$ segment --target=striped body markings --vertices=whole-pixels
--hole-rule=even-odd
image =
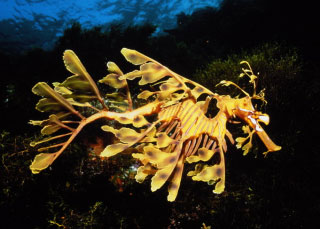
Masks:
[[[226,133],[226,127],[227,118],[224,113],[225,112],[220,111],[215,117],[211,119],[206,117],[200,107],[195,104],[192,100],[188,99],[180,103],[167,107],[160,111],[158,115],[158,119],[163,123],[163,128],[159,128],[159,132],[164,128],[168,134],[175,127],[179,125],[179,129],[183,138],[182,140],[193,139],[197,138],[203,134],[205,134],[204,138],[207,139],[203,142],[207,144],[208,136],[212,139],[220,141],[223,141]],[[180,121],[180,125],[176,123],[176,119]]]
[[[214,192],[219,193],[223,191],[225,182],[224,153],[226,150],[226,144],[225,139],[227,118],[224,111],[219,111],[217,115],[213,118],[207,118],[202,109],[192,99],[188,99],[180,103],[163,108],[158,114],[158,121],[161,121],[162,124],[157,131],[166,134],[173,140],[169,145],[162,149],[163,152],[167,152],[171,159],[165,168],[160,168],[152,179],[152,192],[158,189],[167,181],[169,182],[168,191],[168,200],[173,201],[176,197],[180,185],[185,159],[190,163],[201,160],[208,161],[215,153],[219,153],[219,163],[208,167],[195,176],[194,180],[204,180],[217,182]]]

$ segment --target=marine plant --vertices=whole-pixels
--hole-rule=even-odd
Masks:
[[[220,95],[209,90],[201,85],[178,74],[154,60],[134,50],[123,48],[121,52],[128,62],[141,67],[137,70],[124,74],[114,62],[107,62],[109,74],[99,81],[116,89],[115,93],[103,95],[74,52],[70,50],[66,50],[63,55],[64,63],[68,71],[74,74],[61,83],[53,82],[53,88],[44,82],[37,83],[32,89],[33,93],[42,97],[36,105],[37,110],[50,113],[49,118],[41,121],[30,120],[30,124],[42,126],[41,134],[50,136],[30,144],[34,146],[55,141],[56,143],[38,148],[38,152],[56,150],[57,151],[41,153],[36,156],[30,167],[31,171],[35,174],[47,168],[59,157],[85,126],[99,119],[113,120],[122,127],[116,130],[115,125],[103,125],[101,130],[113,133],[118,141],[107,146],[101,153],[100,157],[111,157],[121,153],[129,153],[141,163],[135,178],[137,182],[143,182],[149,175],[153,176],[151,180],[151,190],[156,191],[168,181],[168,201],[174,201],[177,196],[185,163],[196,163],[194,171],[190,171],[187,175],[196,181],[203,181],[214,185],[213,193],[222,193],[225,188],[225,159],[224,155],[227,150],[226,138],[233,144],[237,141],[237,148],[241,148],[246,155],[252,147],[252,136],[257,133],[267,149],[265,154],[282,149],[272,141],[259,123],[263,122],[266,126],[269,122],[269,115],[256,111],[252,103],[253,99],[265,102],[263,90],[257,93],[256,88],[257,77],[254,73],[249,63],[245,61],[241,62],[244,66],[239,77],[248,77],[250,82],[253,86],[253,94],[251,95],[236,84],[230,81],[222,80],[219,85],[236,87],[244,95],[233,98],[228,95]],[[148,84],[153,91],[144,90],[136,97],[145,101],[143,105],[135,107],[130,93],[128,80],[141,79],[138,83],[141,87]],[[247,137],[239,137],[234,140],[226,126],[227,122],[240,124],[237,118],[245,122],[242,128]],[[209,104],[213,98],[217,101],[218,112],[213,118],[206,116]]]

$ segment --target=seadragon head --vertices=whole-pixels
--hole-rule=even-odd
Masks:
[[[264,103],[266,103],[264,96],[264,90],[260,91],[257,95],[256,90],[256,82],[257,76],[253,72],[251,67],[249,63],[245,61],[242,61],[241,64],[246,64],[248,68],[242,68],[243,72],[239,77],[248,76],[250,79],[249,83],[253,84],[253,95],[249,95],[249,93],[245,91],[236,84],[230,81],[221,81],[220,84],[226,86],[232,85],[236,87],[242,91],[245,95],[245,97],[239,98],[232,98],[229,96],[225,96],[224,100],[225,108],[230,118],[237,117],[249,125],[243,127],[243,131],[249,135],[246,138],[240,137],[236,139],[238,148],[242,148],[244,150],[244,154],[247,154],[249,150],[252,146],[251,142],[253,134],[256,133],[265,145],[268,151],[264,153],[265,155],[269,152],[277,151],[281,149],[281,147],[275,144],[269,137],[260,124],[261,123],[268,125],[270,120],[269,115],[256,110],[253,105],[252,100],[260,100]],[[248,140],[250,141],[246,144],[244,144]],[[219,105],[219,99],[218,101],[218,107]]]
[[[256,133],[265,145],[267,147],[268,151],[263,154],[265,154],[269,152],[277,151],[281,149],[281,147],[277,145],[270,139],[268,135],[261,126],[260,124],[261,122],[268,126],[269,122],[269,116],[259,111],[256,111],[253,106],[250,97],[243,97],[245,98],[238,99],[235,104],[236,106],[234,110],[233,109],[233,114],[238,117],[244,121],[251,127],[252,131],[250,131],[249,127],[244,127],[243,130],[247,133],[249,134],[250,141],[249,146],[251,146],[251,137],[253,133]],[[238,143],[237,147],[239,148],[242,146],[246,139],[241,138],[235,139]],[[243,149],[246,150],[247,146]]]

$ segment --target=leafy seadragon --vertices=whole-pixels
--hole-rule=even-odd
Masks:
[[[61,83],[53,83],[54,88],[43,82],[38,83],[32,88],[32,92],[42,97],[36,106],[39,111],[51,113],[48,119],[41,121],[29,121],[34,125],[42,126],[41,134],[46,135],[52,135],[59,131],[61,134],[45,138],[40,141],[30,143],[34,146],[56,140],[61,142],[45,147],[39,148],[38,151],[46,151],[53,148],[58,150],[52,153],[41,153],[36,156],[30,167],[33,173],[38,173],[52,164],[85,126],[98,119],[114,120],[125,127],[118,129],[108,125],[102,126],[102,130],[113,133],[120,142],[106,146],[100,157],[110,157],[133,148],[136,152],[131,155],[142,163],[135,177],[137,182],[143,182],[148,175],[152,175],[151,184],[151,190],[156,191],[168,181],[168,201],[175,201],[178,192],[185,162],[196,163],[194,171],[190,171],[187,175],[196,181],[202,181],[215,184],[213,193],[220,193],[224,191],[225,185],[225,159],[224,154],[227,150],[226,137],[234,145],[233,137],[226,127],[227,122],[237,117],[243,120],[247,125],[243,125],[244,132],[248,134],[247,138],[236,138],[237,147],[243,149],[246,155],[252,146],[251,140],[254,133],[258,135],[267,148],[267,152],[281,150],[268,136],[258,122],[269,123],[269,116],[254,109],[251,99],[259,99],[264,101],[264,92],[256,93],[256,76],[247,62],[242,62],[246,67],[240,77],[247,76],[253,85],[254,92],[252,96],[231,81],[223,81],[219,84],[226,86],[232,85],[241,90],[244,95],[242,98],[232,98],[227,95],[218,95],[199,84],[179,75],[156,61],[134,50],[123,48],[121,52],[128,62],[141,67],[134,71],[124,74],[116,64],[112,62],[107,63],[109,74],[98,82],[117,88],[117,92],[106,96],[102,96],[96,84],[86,70],[74,52],[70,50],[64,51],[63,59],[66,67],[73,75]],[[127,81],[140,78],[139,85],[151,84],[155,91],[144,90],[136,97],[146,101],[145,105],[134,108]],[[211,99],[216,99],[219,111],[215,117],[207,118],[206,113]],[[207,96],[205,101],[197,101],[202,94]],[[118,100],[108,105],[106,98]],[[84,108],[91,110],[91,112],[84,112]],[[210,161],[213,165],[203,164]],[[122,89],[127,93],[119,93]]]

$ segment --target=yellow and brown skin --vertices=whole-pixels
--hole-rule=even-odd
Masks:
[[[67,50],[64,54],[64,61],[67,69],[75,75],[68,78],[62,83],[55,83],[54,89],[42,81],[33,88],[34,93],[43,97],[36,106],[39,111],[50,111],[52,104],[54,109],[59,108],[59,113],[52,113],[47,120],[30,122],[34,125],[41,125],[43,134],[52,134],[60,129],[67,130],[67,133],[47,138],[38,142],[33,142],[34,146],[57,139],[68,138],[65,142],[47,147],[42,147],[37,151],[43,151],[53,148],[59,148],[55,153],[41,153],[36,156],[30,168],[33,173],[37,173],[51,165],[56,158],[62,153],[84,127],[98,119],[114,120],[125,127],[117,129],[107,125],[102,126],[102,130],[112,133],[120,141],[107,146],[101,153],[100,157],[110,157],[134,147],[138,152],[131,155],[143,164],[138,168],[136,178],[137,182],[143,182],[148,175],[152,175],[151,184],[151,190],[156,191],[168,181],[168,201],[174,201],[177,196],[185,162],[196,163],[195,170],[186,174],[194,180],[215,183],[213,193],[220,193],[224,191],[225,185],[225,161],[224,154],[227,150],[226,136],[233,145],[234,141],[226,126],[227,122],[235,117],[242,119],[253,129],[250,133],[250,141],[253,133],[257,133],[269,151],[281,150],[281,147],[272,142],[258,122],[263,122],[268,125],[269,120],[268,116],[254,110],[250,96],[237,99],[216,94],[199,84],[179,75],[152,59],[134,50],[123,48],[121,52],[129,62],[135,65],[140,65],[140,69],[124,74],[115,63],[109,61],[107,65],[110,73],[98,82],[107,84],[119,90],[126,89],[126,98],[120,99],[122,104],[127,104],[127,109],[123,112],[109,110],[95,83],[73,51]],[[134,109],[127,81],[140,77],[139,85],[153,84],[160,81],[159,91],[142,91],[137,98],[147,100],[145,105]],[[216,99],[219,111],[215,117],[209,119],[206,115],[209,102],[212,98]],[[96,111],[91,116],[85,116],[75,109],[79,106]],[[86,100],[99,102],[103,109],[98,109],[85,101],[77,100],[80,93]],[[211,165],[203,164],[210,161],[215,154],[219,160]],[[198,101],[200,94],[208,94],[206,101]],[[151,121],[148,116],[157,114],[155,119]],[[226,80],[225,84],[235,84]],[[76,120],[69,120],[70,116]],[[166,76],[170,79],[163,80]]]
[[[218,164],[212,166],[208,166],[197,172],[192,174],[192,179],[198,181],[203,181],[207,182],[212,181],[217,182],[214,191],[216,193],[220,193],[224,190],[225,184],[225,171],[224,152],[226,152],[226,145],[225,136],[227,132],[226,125],[227,121],[236,116],[249,124],[254,130],[265,144],[269,151],[275,151],[281,148],[274,144],[259,124],[260,121],[268,124],[269,116],[254,110],[250,97],[246,97],[239,99],[234,99],[229,96],[219,96],[217,99],[220,110],[216,116],[211,119],[206,117],[201,108],[194,103],[193,100],[187,100],[167,108],[160,111],[158,117],[164,127],[164,133],[161,132],[161,137],[166,134],[172,134],[170,145],[160,150],[166,151],[167,156],[165,165],[154,159],[156,153],[146,151],[143,160],[153,166],[157,171],[152,179],[151,188],[154,191],[161,187],[167,180],[169,184],[168,192],[169,190],[168,200],[172,202],[175,198],[180,184],[185,159],[190,163],[201,160],[206,161],[210,159],[215,153],[219,153],[220,160]],[[178,143],[175,139],[179,139],[179,144],[174,151],[168,153],[168,148]],[[233,143],[233,138],[229,135],[229,139]],[[174,134],[178,130],[180,134]]]
[[[255,132],[266,146],[269,152],[279,151],[282,148],[273,142],[265,131],[258,122],[262,122],[266,125],[268,125],[270,120],[269,115],[265,114],[263,114],[260,112],[255,110],[253,107],[250,97],[243,97],[245,98],[237,99],[235,103],[235,108],[233,111],[234,114],[241,119],[247,123]]]

